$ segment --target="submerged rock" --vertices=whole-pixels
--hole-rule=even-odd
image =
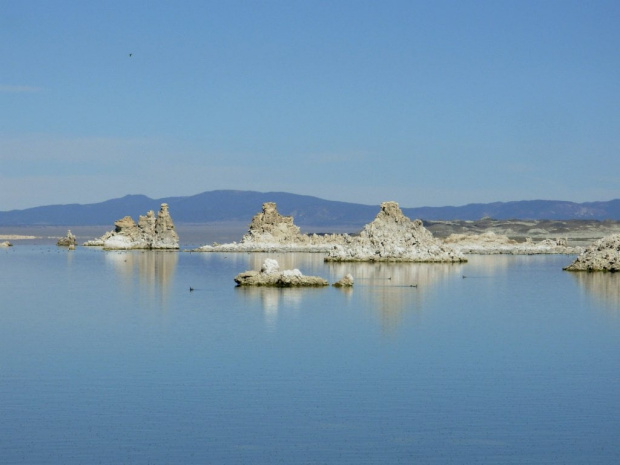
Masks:
[[[115,230],[108,232],[98,239],[84,243],[85,246],[102,246],[106,249],[122,250],[131,249],[179,249],[179,239],[174,227],[172,219],[169,213],[167,204],[163,203],[156,217],[152,210],[145,215],[139,216],[137,225],[129,215],[115,222]]]
[[[57,246],[67,247],[71,247],[71,246],[75,247],[77,245],[77,241],[76,236],[72,234],[70,230],[68,230],[66,236],[62,238],[60,238],[57,242]]]
[[[567,271],[606,271],[613,272],[620,271],[620,234],[615,234],[603,238],[595,242],[584,250],[576,259],[572,264],[563,269]]]
[[[323,287],[329,284],[326,280],[320,277],[310,276],[305,276],[297,269],[280,271],[278,262],[273,259],[266,259],[262,266],[260,271],[247,271],[239,274],[233,279],[238,286],[260,286],[283,287]]]
[[[424,228],[420,220],[411,220],[404,215],[397,202],[383,202],[381,206],[381,210],[373,221],[365,226],[358,237],[348,237],[344,244],[333,246],[325,260],[338,262],[345,261],[441,262],[463,262],[467,261],[463,254],[446,245],[442,241],[435,239],[429,231]]]

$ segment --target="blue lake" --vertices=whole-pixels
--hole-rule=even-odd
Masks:
[[[515,256],[471,257],[469,263],[457,265],[407,264],[325,264],[319,254],[206,254],[182,252],[109,252],[81,247],[72,252],[54,246],[30,244],[0,250],[0,464],[110,464],[439,463],[620,463],[620,274],[573,274],[561,271],[574,257],[560,256]],[[350,272],[357,279],[354,289],[236,289],[232,278],[241,271],[258,268],[266,257],[275,258],[283,268],[299,268],[304,274],[322,276],[333,282]]]

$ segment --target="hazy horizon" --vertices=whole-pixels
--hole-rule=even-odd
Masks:
[[[336,199],[328,198],[318,195],[307,195],[308,197],[312,197],[327,201],[342,202],[367,206],[379,206],[382,202],[389,201],[394,201],[398,202],[400,207],[407,209],[457,207],[480,204],[482,205],[498,203],[531,202],[539,201],[544,202],[565,202],[579,204],[601,202],[607,202],[619,199],[618,197],[599,201],[595,201],[573,202],[569,200],[561,199],[518,199],[503,201],[479,202],[469,202],[465,204],[441,205],[408,205],[394,199],[384,199],[374,204],[351,201],[343,201]],[[276,193],[281,194],[288,194],[306,196],[305,194],[298,194],[293,192],[271,191],[256,191],[232,189],[217,189],[212,191],[205,191],[187,195],[169,195],[161,197],[152,197],[145,194],[134,193],[116,196],[98,201],[88,202],[71,201],[64,203],[35,205],[28,207],[9,210],[0,210],[0,212],[6,212],[14,210],[27,210],[33,208],[74,205],[92,205],[134,196],[143,196],[155,201],[162,201],[167,199],[191,197],[208,192],[224,191],[239,192],[254,192],[262,194]]]
[[[0,187],[0,211],[76,202],[90,204],[136,192],[155,198],[221,189],[292,192],[340,201],[375,205],[389,198],[407,206],[439,206],[541,199],[561,199],[574,202],[603,201],[618,197],[620,162],[620,27],[620,3],[612,1],[414,1],[406,0],[272,1],[268,2],[218,1],[83,2],[75,0],[48,2],[15,2],[0,0]]]

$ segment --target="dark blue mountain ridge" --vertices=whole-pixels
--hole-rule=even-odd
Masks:
[[[276,202],[279,212],[284,215],[293,215],[296,225],[322,227],[341,225],[360,227],[373,219],[379,210],[379,206],[327,200],[318,197],[281,192],[264,192],[233,190],[213,190],[190,196],[182,196],[153,199],[143,195],[130,195],[93,204],[48,205],[25,209],[0,212],[0,226],[55,225],[110,225],[126,215],[136,219],[150,210],[157,211],[162,203],[168,203],[173,221],[177,223],[249,222],[254,215],[260,211],[264,202]],[[468,204],[461,206],[429,207],[405,207],[407,200],[393,199],[399,201],[404,214],[410,218],[418,218],[424,220],[476,220],[487,217],[497,219],[560,220],[620,220],[620,199],[606,201],[579,203],[554,200],[535,200]]]

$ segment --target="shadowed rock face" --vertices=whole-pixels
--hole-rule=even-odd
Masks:
[[[588,247],[577,258],[573,263],[564,269],[568,271],[606,271],[613,272],[620,271],[620,234],[610,235],[597,241]]]
[[[330,252],[325,261],[400,261],[423,262],[462,262],[467,261],[463,255],[433,237],[431,233],[424,228],[420,220],[411,220],[404,215],[396,202],[383,202],[381,206],[381,210],[373,221],[365,226],[358,237],[350,237],[345,245],[336,245]]]
[[[137,225],[132,218],[127,216],[115,222],[115,230],[107,233],[97,240],[87,242],[83,245],[89,245],[102,246],[106,249],[118,249],[122,250],[131,249],[179,249],[179,240],[168,210],[168,205],[163,203],[156,217],[153,211],[149,211],[146,215],[140,215]]]

